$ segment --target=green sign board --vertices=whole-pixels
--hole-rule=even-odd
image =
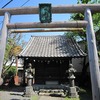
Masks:
[[[51,16],[52,18],[51,13],[51,4],[39,4],[39,12],[40,22],[43,23],[50,23],[51,21]]]

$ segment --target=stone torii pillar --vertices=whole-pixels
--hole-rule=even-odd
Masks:
[[[1,77],[3,66],[3,62],[4,58],[5,50],[7,39],[8,29],[6,25],[10,22],[10,14],[7,12],[5,12],[4,19],[1,31],[1,36],[0,49],[0,84],[2,84],[2,80],[3,80]]]
[[[85,19],[88,23],[86,29],[87,40],[88,46],[88,53],[89,57],[90,69],[91,80],[92,88],[92,92],[93,100],[100,100],[100,72],[98,60],[97,50],[96,43],[95,35],[93,27],[93,23],[92,19],[91,10],[90,9],[86,9],[85,14]]]

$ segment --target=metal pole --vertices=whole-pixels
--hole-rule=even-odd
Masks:
[[[91,11],[90,9],[86,9],[85,14],[85,18],[88,22],[86,29],[87,40],[88,46],[88,52],[89,58],[90,70],[91,80],[92,88],[92,92],[93,100],[100,100],[100,73],[98,59],[97,51],[96,44],[95,34],[93,28],[93,24],[92,20]]]
[[[10,15],[7,11],[4,16],[3,27],[2,25],[1,33],[1,37],[0,50],[0,77],[1,79],[1,75],[3,67],[4,54],[5,54],[6,43],[8,30],[6,25],[9,23],[10,19]]]

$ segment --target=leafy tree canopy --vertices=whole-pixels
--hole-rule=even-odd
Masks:
[[[92,14],[93,21],[94,27],[94,28],[96,35],[97,41],[100,41],[100,35],[98,35],[100,31],[100,13],[95,13],[97,14]],[[85,28],[83,32],[67,32],[66,35],[68,37],[73,37],[77,40],[82,40],[80,39],[85,40],[86,40],[86,33]],[[82,13],[75,13],[77,14],[72,14],[70,21],[71,20],[84,20],[84,14]],[[90,4],[95,3],[100,3],[100,0],[78,0],[77,3],[80,4],[85,4],[92,3]]]
[[[16,56],[21,52],[22,48],[22,44],[21,39],[22,38],[21,34],[9,34],[8,36],[8,40],[6,46],[5,56],[4,61],[6,65],[7,61],[11,60],[13,56],[14,58]]]

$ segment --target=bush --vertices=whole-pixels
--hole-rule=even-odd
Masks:
[[[10,77],[15,75],[17,71],[16,68],[16,66],[12,66],[7,70],[6,71],[4,76],[7,78],[11,78]]]
[[[16,71],[16,66],[11,66],[9,70],[8,71],[8,76],[12,76],[16,74],[17,70]]]

